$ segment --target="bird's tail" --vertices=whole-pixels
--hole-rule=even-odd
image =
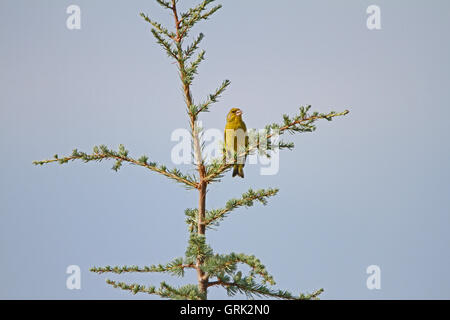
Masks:
[[[243,167],[245,166],[241,165],[234,165],[233,170],[232,177],[235,177],[237,175],[241,177],[242,178],[244,178],[244,174]]]

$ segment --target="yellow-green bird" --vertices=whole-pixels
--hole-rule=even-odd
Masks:
[[[225,148],[228,155],[235,153],[248,147],[248,137],[246,133],[247,131],[246,125],[242,119],[242,111],[238,108],[233,108],[228,112],[226,123],[224,135]],[[243,170],[245,163],[246,155],[243,159],[237,158],[237,164],[234,164],[232,176],[234,177],[238,175],[242,178],[244,178],[244,174]]]

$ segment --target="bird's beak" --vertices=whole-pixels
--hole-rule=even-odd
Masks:
[[[236,113],[236,115],[239,115],[237,116],[242,115],[243,112],[240,110],[239,109]]]

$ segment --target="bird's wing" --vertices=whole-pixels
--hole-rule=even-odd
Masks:
[[[247,134],[247,130],[245,122],[242,121],[242,127],[245,133],[246,133],[245,140],[245,147],[247,148],[249,144],[249,138]]]

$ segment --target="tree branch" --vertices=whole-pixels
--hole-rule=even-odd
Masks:
[[[250,207],[254,205],[254,201],[258,201],[264,205],[266,205],[268,197],[275,196],[279,190],[270,188],[266,190],[262,189],[255,191],[254,192],[251,188],[238,199],[232,199],[227,202],[224,208],[219,209],[207,210],[205,216],[205,224],[206,228],[213,226],[211,225],[217,226],[220,220],[222,220],[228,214],[235,209],[241,207]],[[192,209],[185,210],[185,214],[187,217],[186,222],[190,227],[190,232],[197,230],[197,226],[198,210]]]
[[[216,286],[221,286],[226,288],[229,295],[233,295],[238,292],[243,293],[250,297],[253,295],[260,296],[264,296],[288,300],[304,300],[317,299],[319,295],[323,292],[323,289],[316,290],[311,294],[301,294],[297,297],[286,291],[276,290],[270,289],[263,285],[259,285],[253,282],[243,279],[236,281],[231,282],[220,280],[209,282],[207,287]]]
[[[179,258],[165,265],[156,265],[146,266],[141,268],[137,266],[123,266],[121,267],[117,266],[113,267],[109,266],[103,267],[91,267],[89,271],[100,274],[105,273],[114,273],[118,274],[125,273],[144,273],[153,272],[170,273],[179,276],[184,276],[184,269],[194,269],[197,267],[191,263],[187,264],[183,263],[183,259]]]
[[[255,192],[250,188],[247,193],[244,193],[240,199],[232,199],[227,202],[225,208],[221,209],[208,211],[205,223],[207,226],[212,224],[217,225],[218,221],[223,219],[228,213],[239,207],[250,207],[254,205],[254,201],[258,201],[264,205],[266,205],[267,201],[266,198],[274,196],[278,193],[279,189],[270,189],[266,190],[262,189]]]
[[[207,100],[199,106],[195,113],[196,113],[197,116],[200,112],[208,112],[209,110],[209,106],[213,103],[217,102],[217,100],[230,84],[231,82],[228,80],[224,80],[220,86],[216,90],[213,94],[210,94]]]
[[[162,34],[166,35],[167,37],[171,39],[175,39],[176,35],[176,34],[170,31],[164,27],[159,23],[150,19],[148,16],[143,13],[139,14],[149,23],[153,26],[155,30]]]
[[[232,275],[236,272],[238,263],[244,264],[250,267],[251,269],[249,277],[252,278],[256,275],[259,275],[264,282],[275,286],[275,282],[273,278],[267,271],[264,265],[253,255],[230,253],[232,254],[222,255],[217,254],[209,258],[202,267],[209,276],[215,276],[220,278],[224,273]],[[238,278],[242,277],[238,273],[237,272]]]
[[[306,108],[300,108],[301,112],[300,116],[296,116],[293,121],[286,121],[291,119],[285,117],[285,125],[281,125],[274,124],[266,126],[266,128],[273,129],[278,129],[278,133],[281,135],[286,132],[310,132],[315,130],[315,126],[311,125],[317,120],[324,119],[331,121],[334,117],[347,115],[350,111],[346,110],[339,113],[333,112],[333,111],[327,114],[320,114],[316,112],[312,115],[305,114],[310,106]],[[231,168],[235,164],[222,162],[222,163],[215,162],[207,168],[208,174],[205,178],[205,183],[210,183],[221,177],[223,173]],[[238,158],[242,158],[258,149],[261,143],[261,139],[253,146],[251,146],[238,155],[234,155]],[[273,133],[269,133],[263,138],[267,141],[275,134]]]
[[[160,288],[156,289],[156,287],[152,286],[147,287],[142,285],[136,284],[127,284],[123,282],[118,283],[112,280],[107,279],[106,283],[111,285],[115,288],[120,288],[120,289],[129,291],[134,294],[140,293],[144,293],[158,295],[164,298],[187,300],[201,300],[205,297],[198,291],[197,287],[193,285],[189,285],[183,286],[179,288],[175,288],[171,286],[164,282],[161,281]]]
[[[86,163],[92,161],[101,161],[105,159],[116,160],[113,170],[117,171],[121,166],[123,161],[128,163],[144,167],[152,171],[156,172],[185,185],[190,188],[197,188],[197,182],[191,177],[184,175],[177,169],[175,169],[168,171],[165,166],[157,166],[157,164],[153,162],[147,162],[148,158],[143,156],[137,160],[128,156],[128,152],[121,144],[119,147],[119,151],[117,152],[110,150],[102,144],[100,147],[95,146],[92,154],[87,154],[87,153],[78,151],[77,149],[73,150],[72,155],[59,158],[56,154],[53,159],[38,161],[33,161],[33,164],[38,165],[42,165],[55,162],[62,164],[75,160],[81,160]]]

